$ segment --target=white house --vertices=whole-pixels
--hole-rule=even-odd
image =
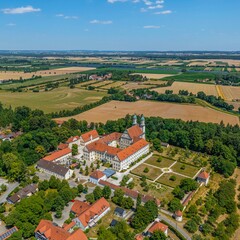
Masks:
[[[95,171],[90,175],[89,180],[91,182],[94,184],[98,185],[98,184],[100,180],[104,180],[104,182],[107,178],[107,176],[102,172],[98,170]]]
[[[160,222],[154,222],[154,224],[148,229],[147,234],[149,236],[150,236],[156,231],[162,231],[166,236],[167,238],[168,234],[168,226]]]
[[[69,159],[72,155],[72,150],[69,148],[64,148],[64,149],[53,152],[50,154],[44,157],[43,160],[47,161],[61,164],[65,164],[69,163]]]
[[[67,180],[71,178],[73,174],[73,170],[69,169],[70,168],[65,167],[53,162],[44,160],[45,159],[41,159],[37,164],[37,168],[41,171],[45,172],[50,175],[52,175],[56,177],[61,179],[65,179]]]
[[[76,227],[78,227],[82,229],[83,231],[96,225],[98,221],[110,211],[110,205],[105,198],[102,197],[102,198],[98,200],[87,208],[87,209],[76,218],[73,220],[76,224]]]

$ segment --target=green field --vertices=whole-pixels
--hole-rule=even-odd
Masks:
[[[182,179],[185,179],[185,177],[172,173],[166,173],[162,175],[157,181],[157,183],[163,184],[174,188],[175,187],[179,185]],[[176,180],[174,181],[170,180],[171,175],[172,176],[175,176],[176,178]]]
[[[210,79],[214,80],[215,76],[215,74],[214,73],[210,73],[206,72],[207,73],[199,72],[201,73],[195,72],[191,73],[187,72],[185,73],[183,73],[179,75],[167,77],[162,79],[163,80],[172,80],[177,81],[194,82],[198,80],[201,80]]]
[[[22,106],[24,105],[29,107],[33,109],[40,109],[48,113],[63,110],[70,110],[80,106],[94,102],[99,100],[108,94],[104,93],[105,92],[90,91],[77,88],[71,89],[68,87],[60,87],[51,91],[34,93],[35,92],[12,92],[0,90],[0,102],[7,106],[11,106],[14,108],[18,106]]]
[[[197,167],[192,166],[182,163],[178,162],[172,166],[171,169],[175,172],[191,177],[194,177],[199,170]]]
[[[171,166],[175,161],[165,158],[161,156],[153,156],[147,160],[146,163],[156,166],[160,168],[167,168]],[[160,158],[161,160],[161,162],[156,161]]]

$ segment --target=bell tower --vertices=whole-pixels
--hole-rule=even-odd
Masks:
[[[145,133],[146,129],[145,128],[145,119],[143,114],[141,117],[140,127],[143,133],[142,138],[145,139],[146,138]]]

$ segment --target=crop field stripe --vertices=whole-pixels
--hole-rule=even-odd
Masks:
[[[216,85],[216,89],[218,94],[222,99],[226,100],[225,96],[222,89],[220,85]]]

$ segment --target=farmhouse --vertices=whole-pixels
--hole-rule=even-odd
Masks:
[[[150,236],[156,231],[162,231],[167,237],[168,235],[168,226],[167,226],[164,224],[160,222],[154,222],[154,224],[148,229],[147,234],[149,236]]]
[[[47,156],[44,157],[43,160],[53,162],[60,164],[67,164],[69,160],[69,159],[72,155],[72,150],[69,148],[64,148],[64,149],[56,151]]]
[[[58,226],[57,226],[50,221],[48,220],[41,220],[39,224],[35,230],[35,238],[38,240],[62,240],[72,240],[77,239],[86,240],[88,239],[81,229],[74,231],[72,229],[68,229],[71,231],[68,231],[65,229]]]
[[[59,165],[56,163],[49,161],[48,161],[41,159],[37,164],[37,168],[42,171],[47,173],[48,174],[53,175],[58,178],[62,179],[66,179],[66,180],[72,177],[73,171],[70,169],[66,167]]]
[[[85,147],[83,149],[83,159],[90,161],[100,160],[111,164],[113,169],[119,171],[129,168],[130,165],[141,157],[149,152],[149,143],[145,139],[145,120],[143,116],[142,116],[140,125],[137,124],[137,116],[135,115],[133,119],[133,126],[130,128],[125,130],[123,134],[115,132],[100,138],[95,130],[93,130],[95,135],[95,140],[93,141],[94,138],[91,138],[92,134],[86,133]],[[80,136],[84,139],[85,136]],[[91,143],[88,142],[91,140]]]
[[[87,208],[87,209],[76,218],[73,220],[76,224],[76,227],[78,227],[82,229],[83,231],[96,225],[98,221],[110,211],[110,205],[102,196],[102,198],[98,200]]]

